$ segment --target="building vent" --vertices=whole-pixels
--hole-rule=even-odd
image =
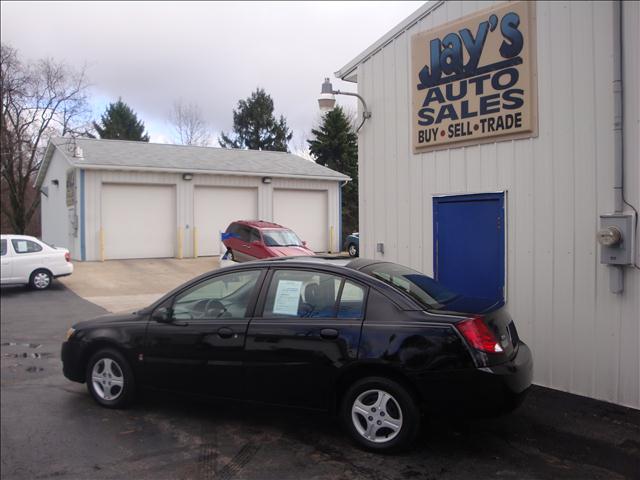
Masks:
[[[74,149],[74,158],[77,158],[82,159],[83,157],[83,153],[82,148],[76,145]]]

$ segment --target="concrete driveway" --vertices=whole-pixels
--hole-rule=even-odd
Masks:
[[[117,312],[134,310],[148,305],[172,289],[201,274],[220,268],[219,257],[202,257],[194,259],[149,259],[113,260],[102,262],[74,262],[74,274],[68,277],[61,278],[60,282],[79,296],[111,312]]]

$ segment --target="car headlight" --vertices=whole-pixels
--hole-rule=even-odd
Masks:
[[[65,338],[65,341],[67,341],[72,337],[76,330],[72,327],[67,330]]]

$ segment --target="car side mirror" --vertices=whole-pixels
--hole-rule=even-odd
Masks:
[[[171,323],[171,309],[166,307],[160,307],[155,309],[151,317],[154,320],[160,323]]]
[[[303,246],[306,247],[307,247],[307,241],[305,240],[303,240],[302,243]]]

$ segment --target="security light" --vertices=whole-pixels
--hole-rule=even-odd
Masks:
[[[358,132],[362,127],[367,119],[371,117],[371,113],[368,109],[365,101],[363,97],[356,93],[348,92],[343,92],[338,90],[334,90],[330,81],[329,78],[325,78],[321,88],[321,93],[318,101],[321,112],[326,113],[332,110],[335,106],[335,95],[344,95],[357,97],[363,103],[362,121],[355,131]]]

